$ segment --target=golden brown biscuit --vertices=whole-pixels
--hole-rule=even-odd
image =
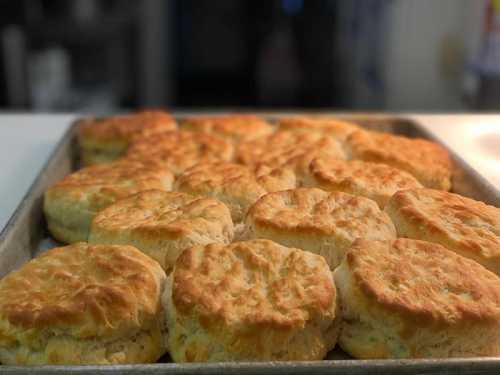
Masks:
[[[83,119],[78,122],[78,137],[82,163],[85,165],[97,164],[110,162],[118,158],[124,154],[130,142],[137,136],[152,135],[160,132],[174,130],[178,127],[170,114],[160,111],[143,111],[125,115],[97,118],[87,118]]]
[[[351,122],[343,120],[328,117],[312,116],[295,116],[282,118],[278,122],[278,130],[310,132],[317,132],[334,137],[336,139],[343,141],[353,132],[360,129],[357,125]]]
[[[379,207],[383,208],[392,195],[399,190],[423,187],[413,176],[406,172],[383,164],[359,161],[345,161],[327,157],[321,157],[313,160],[309,167],[309,173],[306,174],[302,186],[315,187],[328,191],[340,191],[355,195],[360,195],[376,201]]]
[[[235,223],[241,222],[249,207],[265,193],[293,188],[297,185],[295,175],[290,169],[272,169],[264,166],[255,168],[228,162],[213,162],[211,163],[200,163],[187,170],[176,180],[175,189],[179,191],[191,194],[211,197],[219,200],[229,207],[232,218]]]
[[[146,137],[139,139],[132,143],[126,155],[128,159],[143,161],[153,160],[166,166],[177,175],[181,174],[185,170],[194,165],[201,162],[221,161],[228,161],[232,159],[233,155],[233,147],[231,143],[221,138],[208,134],[186,131],[174,131],[157,135],[153,137]]]
[[[339,143],[331,137],[323,135],[317,132],[308,133],[304,132],[280,131],[267,137],[263,137],[256,140],[241,143],[237,148],[236,157],[236,161],[249,166],[266,165],[272,168],[287,167],[291,167],[300,175],[306,172],[310,162],[316,157],[325,156],[329,156],[334,158],[345,159],[345,155]]]
[[[227,245],[215,244],[202,247],[193,247],[184,251],[178,259],[174,270],[168,280],[162,300],[166,307],[170,354],[175,362],[261,361],[314,360],[322,359],[335,345],[338,334],[338,319],[335,287],[331,272],[322,257],[296,249],[288,248],[266,240],[245,241]]]
[[[173,267],[176,259],[184,249],[195,245],[205,245],[211,243],[230,243],[234,233],[233,225],[228,208],[222,203],[213,199],[197,197],[188,194],[155,190],[148,190],[118,201],[98,213],[92,222],[89,237],[89,243],[130,245],[134,246],[157,261],[168,273]]]
[[[0,281],[0,361],[4,364],[16,365],[109,364],[141,363],[156,362],[166,351],[165,314],[161,305],[161,295],[164,287],[166,276],[158,263],[129,246],[112,246],[90,245],[83,243],[52,249],[27,263],[18,270],[11,273]]]
[[[422,185],[426,187],[444,190],[449,190],[451,186],[452,164],[449,154],[443,147],[435,143],[422,139],[411,139],[406,137],[398,136],[386,133],[364,131],[360,130],[352,133],[347,139],[345,145],[349,159],[357,159],[370,162],[382,163],[405,171],[413,175]]]
[[[212,135],[221,137],[227,140],[238,143],[242,141],[246,141],[268,135],[273,132],[273,127],[267,122],[261,118],[255,115],[233,114],[227,115],[199,116],[186,118],[182,123],[182,129],[192,131],[207,133]]]
[[[249,210],[245,220],[245,228],[241,237],[245,239],[262,238],[269,239],[286,246],[295,247],[323,256],[332,270],[340,263],[345,253],[357,237],[376,240],[383,240],[396,238],[396,231],[393,224],[387,215],[379,209],[376,203],[369,199],[340,192],[328,192],[314,188],[300,188],[266,194],[255,203]]]
[[[500,355],[500,278],[477,263],[454,253],[437,244],[401,238],[393,241],[356,241],[334,274],[342,311],[342,324],[339,344],[346,352],[359,359],[380,358],[434,358],[496,356]]]
[[[44,197],[44,211],[50,233],[57,240],[65,243],[69,243],[87,240],[90,224],[97,212],[118,200],[141,191],[152,189],[171,190],[173,183],[173,175],[166,168],[153,164],[144,164],[132,161],[118,161],[111,163],[86,167],[64,178],[46,191]]]
[[[399,236],[424,240],[437,243],[463,256],[473,259],[500,276],[500,209],[456,194],[424,188],[400,191],[393,196],[384,209],[394,222]]]

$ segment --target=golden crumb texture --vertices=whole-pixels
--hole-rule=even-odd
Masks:
[[[193,247],[183,252],[177,261],[174,271],[169,278],[164,296],[169,332],[169,347],[172,358],[177,362],[192,362],[292,360],[318,360],[324,358],[327,352],[335,346],[338,329],[336,290],[331,273],[323,258],[298,249],[288,248],[266,240],[245,241],[227,245],[217,244]]]
[[[90,245],[81,242],[72,245],[52,249],[27,263],[18,270],[11,273],[0,281],[0,361],[4,364],[38,365],[45,364],[110,364],[155,362],[165,351],[165,322],[161,299],[166,277],[159,264],[131,246]]]

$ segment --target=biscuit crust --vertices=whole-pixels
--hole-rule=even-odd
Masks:
[[[263,166],[254,168],[229,162],[199,163],[184,172],[175,182],[175,190],[191,194],[211,197],[219,200],[229,207],[234,222],[241,222],[249,207],[265,193],[294,188],[296,184],[295,173],[288,169],[273,169]]]
[[[438,144],[422,139],[411,139],[406,137],[393,135],[388,133],[370,132],[361,130],[352,133],[346,140],[345,147],[350,159],[357,159],[365,161],[386,164],[405,171],[413,175],[425,187],[443,190],[451,190],[452,163],[448,151]]]
[[[398,192],[394,195],[386,206],[385,210],[395,223],[399,236],[439,243],[449,249],[463,256],[473,259],[500,276],[500,209],[456,194],[429,189],[412,189]]]
[[[83,242],[50,250],[29,262],[0,281],[0,361],[5,364],[92,364],[155,362],[165,351],[164,314],[160,299],[166,277],[165,273],[157,263],[131,246],[113,246],[91,245]],[[144,347],[141,353],[132,340],[138,340]]]
[[[187,117],[181,124],[183,130],[193,131],[206,133],[221,137],[227,140],[238,143],[242,141],[246,141],[268,135],[274,131],[272,125],[258,116],[247,114],[227,114],[229,115]]]
[[[97,212],[118,200],[141,191],[152,189],[171,190],[173,183],[173,175],[166,169],[156,164],[147,164],[131,161],[118,161],[111,163],[87,167],[67,176],[46,191],[44,197],[44,211],[49,230],[56,239],[65,243],[70,243],[87,240],[90,223]]]
[[[317,117],[309,116],[295,116],[291,117],[286,117],[279,120],[277,124],[279,130],[309,132],[318,132],[335,138],[336,139],[343,141],[353,132],[360,129],[357,125],[351,122],[334,118],[315,116]]]
[[[309,172],[303,182],[303,186],[316,187],[328,191],[340,191],[355,195],[359,195],[376,201],[380,208],[383,208],[392,195],[399,190],[423,187],[411,174],[384,164],[359,161],[345,161],[332,158],[321,157],[313,160],[309,167]]]
[[[295,247],[324,256],[332,270],[339,265],[344,255],[356,238],[383,240],[396,238],[396,231],[393,224],[387,215],[379,209],[376,203],[369,199],[340,192],[328,192],[314,188],[298,188],[289,190],[266,194],[251,207],[245,219],[245,227],[242,237],[246,239],[261,238],[270,239],[286,246]]]
[[[336,291],[329,268],[321,257],[296,249],[288,248],[266,240],[244,241],[228,245],[214,244],[203,247],[193,247],[184,251],[177,261],[174,271],[169,278],[170,285],[164,294],[169,332],[169,347],[172,358],[177,362],[246,360],[251,361],[278,360],[309,360],[322,359],[335,345],[337,334],[337,316]]]
[[[500,278],[472,260],[460,256],[437,244],[401,238],[392,241],[375,241],[357,240],[349,251],[340,267],[334,273],[341,300],[343,321],[339,342],[342,348],[357,358],[405,358],[491,356],[500,354]]]
[[[243,142],[238,146],[236,154],[236,161],[249,166],[266,165],[273,168],[288,167],[295,169],[300,174],[306,172],[310,162],[316,157],[323,156],[329,156],[334,158],[345,159],[345,154],[339,142],[332,138],[317,132],[305,132],[279,131],[269,136],[247,142]]]
[[[148,190],[121,200],[99,212],[92,222],[89,238],[89,243],[120,244],[128,244],[136,247],[157,261],[167,272],[172,269],[179,254],[186,248],[196,245],[205,245],[211,243],[228,243],[232,240],[234,233],[233,225],[228,208],[222,203],[213,199],[198,197],[183,193],[154,190]]]
[[[126,155],[128,159],[143,161],[153,160],[162,164],[171,170],[176,175],[182,174],[185,170],[200,162],[225,161],[231,160],[233,156],[233,144],[221,138],[208,134],[181,130],[163,133],[152,137],[145,137],[137,140],[132,143]]]
[[[81,160],[84,165],[89,165],[113,161],[123,155],[131,141],[138,136],[146,136],[156,134],[160,132],[175,130],[177,126],[175,121],[170,114],[160,111],[144,111],[129,114],[99,118],[87,118],[83,119],[78,122],[78,139],[81,151]]]

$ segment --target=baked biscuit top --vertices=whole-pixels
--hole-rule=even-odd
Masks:
[[[376,203],[369,199],[340,192],[328,192],[314,188],[300,188],[267,194],[261,198],[250,208],[247,219],[260,226],[280,230],[307,234],[312,233],[323,235],[342,235],[353,239],[366,236],[382,239],[395,237],[395,228],[387,215],[379,209]]]
[[[333,118],[326,117],[300,116],[289,117],[281,118],[278,122],[278,126],[279,130],[314,132],[318,132],[332,136],[340,140],[344,140],[353,132],[360,129],[357,125],[351,122]]]
[[[165,168],[154,163],[144,163],[123,160],[107,164],[91,166],[82,169],[67,176],[47,190],[46,195],[47,199],[57,198],[70,201],[74,203],[79,202],[84,203],[89,210],[97,210],[119,199],[143,190],[154,189],[166,190],[171,188],[173,183],[173,175]]]
[[[437,244],[422,241],[400,238],[393,241],[375,241],[357,240],[346,255],[346,261],[356,284],[369,299],[386,310],[412,320],[415,331],[420,326],[465,324],[469,321],[477,323],[482,321],[491,323],[498,322],[500,318],[500,278],[477,263],[454,253]]]
[[[267,122],[261,118],[255,115],[233,114],[227,115],[190,117],[182,121],[182,130],[196,131],[211,134],[236,142],[245,141],[261,137],[269,134],[273,132],[273,127]]]
[[[454,245],[480,255],[486,259],[496,259],[496,263],[500,263],[500,208],[496,207],[455,194],[437,190],[421,188],[401,191],[395,194],[388,203],[387,211],[396,212],[395,216],[403,218],[407,224],[422,229],[430,236],[438,236],[447,242],[451,241]]]
[[[376,132],[370,132],[361,130],[352,133],[346,140],[346,146],[348,158],[388,164],[392,166],[406,171],[414,175],[424,186],[434,188],[445,190],[449,190],[451,186],[452,163],[448,151],[438,144],[422,139],[409,138],[386,133]]]
[[[80,138],[91,138],[101,140],[125,140],[130,141],[134,137],[140,135],[151,135],[163,131],[175,130],[177,128],[176,123],[172,116],[166,112],[158,111],[144,111],[129,114],[99,118],[89,118],[78,121]]]
[[[345,155],[339,143],[334,139],[317,132],[303,132],[279,131],[269,136],[250,141],[241,143],[238,147],[236,154],[236,160],[246,165],[254,166],[261,164],[275,168],[291,165],[304,164],[303,167],[307,167],[311,158],[322,156],[329,156],[341,159],[345,159]]]
[[[162,284],[166,277],[159,264],[131,246],[91,245],[81,242],[75,244],[50,250],[27,263],[18,270],[11,273],[0,281],[0,341],[5,343],[16,342],[33,347],[41,345],[48,335],[68,335],[83,339],[98,337],[118,336],[146,328],[156,319],[160,307],[160,296]]]
[[[153,236],[157,234],[174,238],[189,234],[196,233],[200,236],[214,227],[227,226],[221,229],[227,232],[232,232],[232,224],[227,206],[214,199],[195,197],[188,194],[155,190],[147,190],[139,193],[117,202],[99,213],[95,218],[92,225],[108,230],[132,230]]]
[[[199,314],[201,320],[208,330],[211,324],[215,326],[219,320],[233,327],[257,326],[262,329],[268,328],[302,329],[306,322],[322,316],[333,318],[335,314],[336,292],[331,273],[326,263],[322,257],[298,249],[288,248],[267,240],[255,240],[233,243],[229,245],[213,244],[202,247],[193,247],[184,251],[177,261],[173,274],[172,298],[179,315]]]
[[[233,153],[233,147],[231,143],[221,138],[208,134],[181,130],[163,133],[150,137],[145,137],[137,140],[132,143],[126,155],[128,159],[141,160],[153,160],[167,166],[176,174],[180,174],[186,169],[197,163],[201,162],[225,160],[231,160]]]
[[[227,191],[235,196],[240,195],[244,196],[251,195],[261,195],[267,192],[289,189],[296,186],[295,174],[291,170],[283,169],[274,169],[263,166],[252,168],[244,165],[227,162],[213,162],[211,163],[201,163],[196,165],[185,171],[176,181],[176,187],[182,190],[201,192]]]
[[[312,178],[311,184],[315,184],[320,188],[327,190],[345,191],[349,193],[362,195],[375,200],[382,208],[387,201],[396,191],[405,189],[422,187],[421,185],[411,174],[384,164],[359,161],[345,161],[327,157],[321,157],[313,160],[309,167],[309,173]]]

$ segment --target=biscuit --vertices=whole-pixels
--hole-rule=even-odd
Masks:
[[[236,161],[249,166],[264,165],[274,168],[285,167],[289,167],[293,169],[300,175],[306,172],[310,162],[316,157],[323,156],[329,156],[334,158],[345,159],[345,154],[339,142],[332,138],[317,132],[305,132],[279,131],[269,136],[260,138],[252,141],[241,143],[238,147],[236,153]]]
[[[376,203],[369,199],[340,192],[328,192],[314,188],[300,188],[266,194],[255,203],[249,210],[245,220],[245,226],[241,238],[245,239],[262,238],[269,239],[286,246],[295,247],[323,256],[331,269],[336,268],[355,239],[362,238],[377,240],[386,240],[396,238],[396,231],[393,224],[387,215],[379,209]]]
[[[81,161],[83,165],[88,165],[106,163],[117,159],[125,153],[129,144],[135,137],[143,135],[150,135],[165,131],[175,130],[177,126],[170,114],[160,111],[143,111],[125,115],[97,118],[87,118],[83,119],[78,122],[78,138],[80,149]]]
[[[228,245],[214,244],[203,247],[196,246],[185,250],[178,259],[173,272],[168,279],[162,300],[166,310],[169,335],[169,352],[175,362],[267,361],[316,360],[324,358],[327,352],[335,346],[338,333],[338,319],[335,287],[332,275],[324,259],[319,256],[296,249],[288,248],[266,240],[244,241]]]
[[[231,114],[229,115],[199,116],[186,118],[181,124],[183,130],[193,131],[207,133],[216,136],[218,136],[235,143],[246,141],[268,135],[274,131],[273,127],[267,122],[261,118],[254,115]]]
[[[302,183],[303,186],[314,187],[320,188],[327,191],[340,191],[355,195],[360,195],[376,201],[379,207],[383,208],[392,195],[399,190],[423,187],[413,176],[406,172],[383,164],[359,161],[346,161],[325,157],[315,158],[310,164],[309,171]]]
[[[435,143],[422,139],[411,139],[406,137],[393,135],[386,133],[364,131],[360,130],[352,133],[347,139],[345,143],[345,148],[349,159],[356,159],[366,161],[386,164],[405,171],[413,175],[423,186],[436,189],[447,190],[451,189],[452,163],[449,154],[446,149]]]
[[[87,240],[90,224],[97,212],[118,200],[141,191],[150,189],[171,190],[173,183],[173,175],[166,169],[153,164],[146,164],[130,161],[118,161],[111,163],[86,167],[66,177],[48,189],[44,196],[44,211],[49,231],[55,239],[64,243],[69,243]]]
[[[440,244],[449,249],[465,257],[473,259],[496,274],[500,276],[500,208],[447,192],[423,188],[400,191],[392,197],[385,208],[385,212],[390,216],[396,227],[399,236],[428,241]]]
[[[144,363],[157,361],[166,351],[165,315],[161,303],[161,297],[165,284],[166,275],[157,263],[131,246],[112,246],[90,245],[83,242],[50,250],[22,266],[19,270],[12,272],[0,281],[0,362],[9,365],[70,365]]]
[[[279,130],[309,132],[318,132],[335,138],[342,141],[344,140],[353,132],[360,129],[357,125],[351,122],[333,118],[315,116],[317,117],[309,116],[295,116],[291,117],[286,117],[279,120],[277,124]]]
[[[189,169],[179,176],[175,183],[175,190],[191,194],[215,198],[226,204],[230,211],[232,218],[235,223],[241,222],[249,207],[263,195],[267,193],[296,187],[296,180],[295,175],[290,169],[272,169],[265,167],[255,168],[228,162],[215,162],[211,163],[200,163]]]
[[[89,243],[129,245],[134,246],[157,261],[167,272],[171,270],[178,256],[185,248],[197,245],[205,245],[211,243],[228,243],[232,241],[234,231],[228,207],[216,200],[182,193],[157,190],[144,191],[114,203],[98,213],[92,222],[89,237]]]
[[[349,354],[360,359],[381,358],[434,358],[500,356],[500,278],[477,263],[454,253],[437,244],[401,238],[393,241],[375,241],[357,240],[334,273],[335,282],[339,293],[342,320],[339,344]]]
[[[226,140],[209,134],[186,131],[180,131],[165,132],[152,137],[144,137],[133,142],[130,147],[126,155],[128,159],[143,161],[153,160],[162,164],[169,168],[175,175],[179,175],[185,170],[194,165],[201,162],[222,161],[228,161],[232,159],[233,155],[233,145]]]

